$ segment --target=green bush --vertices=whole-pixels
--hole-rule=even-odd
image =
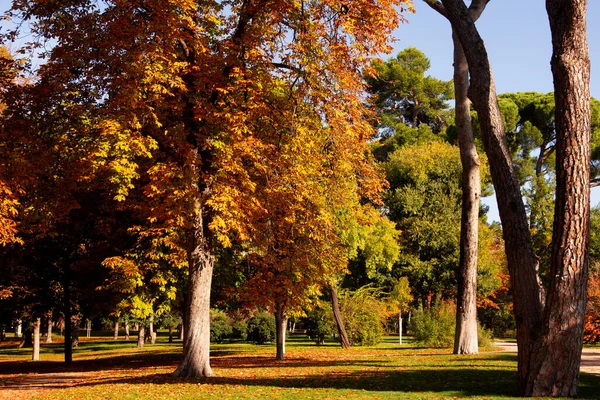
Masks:
[[[311,311],[307,312],[307,316],[303,320],[304,326],[307,330],[307,335],[318,344],[323,344],[326,337],[331,336],[335,333],[337,328],[332,311],[319,307],[317,307]]]
[[[247,340],[247,321],[235,321],[232,326],[233,331],[232,335],[232,339],[240,339],[244,341]]]
[[[453,347],[455,338],[456,320],[456,310],[454,305],[448,302],[446,302],[433,308],[429,311],[417,310],[411,320],[410,328],[414,337],[416,342],[426,347],[445,348]],[[491,331],[484,328],[478,323],[477,329],[478,341],[478,345],[482,347],[493,345],[493,336]]]
[[[421,345],[428,347],[441,348],[453,347],[455,332],[455,307],[449,303],[443,303],[435,307],[428,311],[424,311],[420,309],[415,312],[411,320],[410,329],[414,337],[415,341]]]
[[[211,342],[217,343],[221,343],[225,339],[231,337],[233,332],[231,319],[227,315],[224,311],[212,309],[210,311],[211,316],[210,331],[210,336]]]
[[[384,328],[386,317],[386,312],[385,305],[379,300],[377,291],[369,287],[363,287],[352,293],[347,294],[340,299],[340,306],[349,340],[352,345],[374,345],[380,342],[384,334]]]
[[[275,340],[275,319],[272,315],[262,312],[247,321],[247,340],[259,344],[263,344],[267,342]]]

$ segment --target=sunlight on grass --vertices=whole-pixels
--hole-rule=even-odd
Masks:
[[[247,399],[258,398],[285,399],[384,398],[419,399],[460,398],[505,399],[516,395],[516,354],[487,352],[474,356],[455,356],[446,349],[417,348],[409,339],[399,346],[395,337],[388,337],[376,347],[354,347],[344,351],[335,343],[317,346],[304,337],[293,335],[288,342],[286,360],[276,362],[274,345],[270,344],[260,346],[244,343],[227,343],[212,346],[212,365],[216,376],[208,379],[181,379],[171,377],[181,353],[181,342],[167,343],[166,337],[160,337],[156,345],[147,345],[142,349],[135,348],[135,341],[113,340],[105,337],[81,338],[80,346],[74,351],[74,362],[70,367],[62,364],[61,343],[42,345],[42,362],[34,363],[30,361],[30,349],[15,349],[16,342],[0,344],[0,383],[3,387],[0,398],[21,399],[136,399],[144,398],[161,399]],[[600,391],[600,378],[584,374],[582,379],[581,398],[595,398]]]

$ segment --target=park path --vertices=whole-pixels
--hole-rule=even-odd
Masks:
[[[580,370],[582,372],[600,376],[600,348],[583,348],[582,355]],[[510,352],[517,353],[517,344],[514,342],[496,342],[495,345],[505,352]]]

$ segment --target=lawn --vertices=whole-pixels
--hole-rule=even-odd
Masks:
[[[410,344],[398,345],[395,338],[389,337],[380,345],[373,347],[357,347],[344,350],[333,344],[317,346],[301,336],[292,336],[288,342],[286,361],[274,361],[275,350],[273,345],[256,346],[244,343],[232,343],[212,345],[212,365],[216,376],[208,379],[187,379],[173,378],[170,374],[176,367],[181,351],[181,342],[168,343],[162,335],[157,344],[135,349],[135,341],[114,341],[102,336],[95,336],[89,339],[81,338],[80,346],[74,351],[74,363],[68,367],[62,364],[61,343],[42,346],[41,362],[30,362],[30,349],[17,349],[14,342],[0,343],[0,399],[266,399],[351,399],[360,398],[429,399],[452,398],[506,399],[515,397],[516,355],[496,352],[485,352],[476,356],[453,356],[446,350],[420,348]],[[580,398],[600,398],[600,377],[582,374]]]

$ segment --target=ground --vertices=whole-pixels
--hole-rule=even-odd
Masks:
[[[30,349],[15,349],[15,342],[0,344],[0,399],[212,399],[288,398],[293,399],[352,399],[359,398],[430,399],[453,398],[504,399],[516,396],[516,355],[493,348],[477,356],[452,356],[447,349],[429,349],[416,347],[410,343],[400,345],[391,336],[378,346],[342,349],[334,343],[318,346],[300,336],[293,336],[287,345],[287,360],[275,361],[275,345],[256,346],[242,343],[229,343],[212,346],[212,365],[216,376],[208,379],[184,379],[171,377],[181,354],[181,342],[168,344],[163,336],[156,345],[148,345],[142,349],[135,349],[135,341],[113,341],[105,337],[83,338],[79,348],[75,350],[73,365],[67,366],[61,363],[61,344],[43,345],[42,362],[30,362]],[[582,374],[581,398],[600,398],[600,377]]]

